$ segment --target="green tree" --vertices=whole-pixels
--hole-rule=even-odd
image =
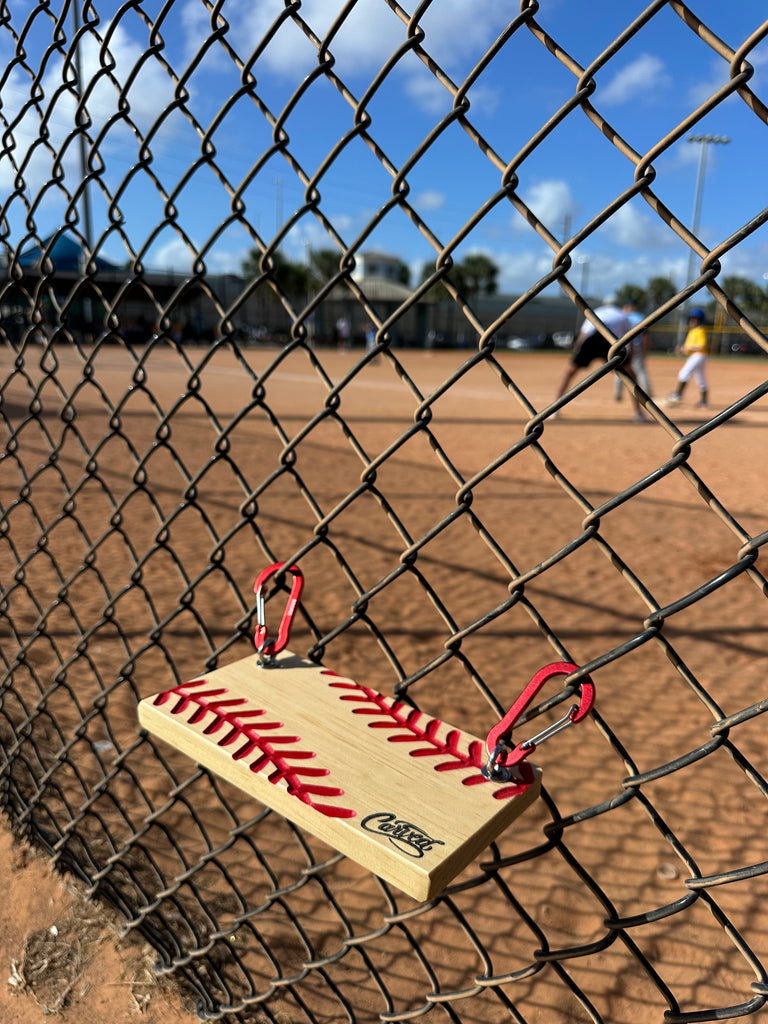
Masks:
[[[497,291],[498,267],[490,258],[482,254],[470,254],[451,268],[446,278],[463,294],[469,299],[482,295],[494,295]],[[427,298],[437,302],[449,298],[449,293],[442,279],[427,292]],[[433,263],[424,263],[420,274],[419,283],[425,282],[436,271]]]
[[[304,296],[309,289],[311,283],[309,270],[305,265],[288,260],[278,249],[271,257],[274,266],[269,276],[274,283],[286,294],[290,296]],[[263,272],[261,266],[263,255],[259,249],[253,249],[242,263],[242,270],[245,277],[260,276]],[[274,294],[270,288],[269,293]]]
[[[402,285],[410,286],[411,280],[410,266],[402,260],[398,260],[397,273],[397,279]]]
[[[482,295],[492,295],[497,293],[498,266],[487,256],[479,253],[475,253],[466,256],[450,274],[462,291],[470,298]]]
[[[644,305],[645,310],[649,313],[658,308],[670,299],[676,294],[677,289],[674,283],[669,277],[658,276],[650,279],[645,289],[646,295],[646,299]]]
[[[340,269],[341,254],[338,249],[328,248],[310,250],[309,258],[310,270],[314,282],[319,286],[325,284],[336,276]]]
[[[724,291],[730,299],[745,311],[764,312],[768,309],[768,296],[762,286],[744,276],[738,275],[729,275],[724,277],[720,283]]]
[[[647,302],[647,296],[646,289],[638,285],[627,283],[619,288],[616,293],[618,305],[621,307],[626,304],[631,303],[636,306],[638,310],[643,310]]]
[[[433,301],[440,301],[449,298],[449,294],[442,280],[432,285],[426,294],[427,298]],[[419,284],[422,284],[434,274],[435,270],[434,264],[428,262],[423,264],[419,279]]]

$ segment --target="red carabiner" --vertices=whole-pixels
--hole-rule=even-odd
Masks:
[[[581,692],[580,704],[572,704],[564,717],[535,736],[512,747],[509,742],[515,724],[537,693],[550,678],[557,675],[567,675],[578,670],[578,666],[572,663],[561,662],[548,665],[538,671],[502,720],[489,732],[486,743],[489,760],[483,771],[487,778],[506,782],[514,774],[510,771],[535,750],[536,746],[565,728],[582,720],[592,709],[595,696],[593,683],[588,676],[580,680]]]
[[[261,572],[254,585],[254,590],[257,600],[257,626],[254,637],[254,642],[259,658],[259,664],[270,665],[277,653],[284,649],[288,642],[292,623],[303,587],[304,580],[300,569],[295,565],[286,570],[294,576],[287,604],[281,620],[276,640],[269,640],[265,619],[265,604],[262,590],[267,579],[285,568],[286,563],[278,562],[269,566]]]

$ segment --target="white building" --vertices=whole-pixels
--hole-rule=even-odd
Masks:
[[[402,266],[402,261],[397,257],[378,252],[362,252],[356,255],[356,265],[352,275],[353,279],[360,281],[366,278],[379,278],[400,283],[400,273]]]

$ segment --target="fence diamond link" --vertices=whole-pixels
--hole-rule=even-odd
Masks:
[[[764,464],[740,443],[741,425],[765,410],[764,371],[715,413],[689,422],[640,393],[654,436],[634,465],[625,463],[618,429],[574,460],[552,421],[621,371],[627,341],[644,329],[672,330],[684,305],[706,286],[720,327],[768,352],[759,316],[726,287],[721,262],[761,233],[768,213],[759,209],[708,248],[683,210],[668,207],[659,167],[711,111],[748,110],[755,133],[766,131],[768,108],[751,85],[768,24],[728,44],[691,8],[674,0],[618,6],[616,34],[586,67],[571,52],[555,4],[525,0],[456,82],[434,39],[449,6],[434,0],[407,10],[391,0],[327,4],[44,0],[23,5],[0,2],[3,242],[0,521],[0,799],[9,823],[116,908],[158,950],[158,969],[192,992],[202,1019],[249,1022],[407,1020],[428,1014],[456,1021],[705,1021],[757,1015],[768,999],[765,859],[764,620],[768,584],[759,562],[768,529],[742,489]],[[308,656],[483,736],[541,663],[574,658],[597,683],[597,711],[579,738],[564,733],[546,767],[542,800],[435,901],[419,905],[137,727],[138,699],[249,653],[256,618],[252,582],[267,563],[299,563],[309,582],[293,644]],[[657,307],[560,401],[535,391],[501,344],[555,283],[571,302],[568,319],[595,318],[576,254],[633,203],[695,259],[695,277]],[[598,88],[601,73],[643,46],[660,24],[720,69],[720,85],[646,146],[611,125]],[[501,211],[537,235],[550,260],[518,296],[483,301],[466,288],[455,266]],[[587,146],[610,156],[602,205],[577,229],[540,217],[524,198],[531,161],[549,152],[589,166]],[[524,131],[521,111],[535,82],[517,82],[503,98],[508,132],[482,115],[484,74],[533,46],[544,80],[568,85],[548,120]],[[419,239],[431,270],[419,284],[382,297],[356,268],[394,219]],[[410,148],[379,127],[404,65],[438,96],[432,129]],[[453,223],[423,202],[424,181],[437,180],[449,144],[472,154],[465,211]],[[350,38],[373,15],[398,35],[360,95],[352,87]],[[336,257],[323,282],[290,279],[282,252],[298,231]],[[365,158],[367,219],[353,238],[338,190],[348,162]],[[328,342],[338,315],[375,328],[374,348],[340,352]],[[445,327],[469,342],[440,363],[410,345]],[[729,436],[733,475],[713,481],[707,456]],[[249,275],[217,273],[223,253],[251,251]],[[260,70],[292,43],[278,89]],[[611,489],[595,487],[585,467],[596,458],[610,466]],[[579,117],[584,156],[559,141]],[[201,74],[216,71],[224,101],[215,108]],[[466,17],[501,22],[497,8],[466,5]],[[681,568],[691,530],[699,537],[691,569]],[[562,691],[541,702],[528,720],[566,699]],[[488,397],[475,416],[471,393],[480,387]]]

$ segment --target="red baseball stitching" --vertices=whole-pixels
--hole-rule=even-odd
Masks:
[[[202,732],[210,737],[224,726],[228,726],[228,732],[217,741],[217,746],[225,747],[243,738],[243,744],[231,754],[234,761],[248,759],[256,750],[259,755],[247,763],[250,772],[258,773],[271,764],[276,769],[266,778],[273,784],[285,779],[288,793],[328,817],[349,818],[357,815],[353,809],[317,802],[312,797],[334,798],[344,795],[344,789],[304,782],[303,778],[327,777],[330,773],[327,768],[295,767],[288,761],[300,761],[313,758],[317,755],[311,751],[296,749],[276,751],[275,746],[286,746],[301,742],[300,737],[292,735],[272,735],[268,741],[260,733],[282,729],[284,723],[276,721],[260,721],[255,725],[243,720],[266,715],[265,710],[246,706],[246,698],[226,697],[229,691],[224,686],[201,691],[195,689],[209,684],[207,678],[188,682],[157,695],[153,702],[158,707],[173,698],[178,699],[169,712],[173,715],[182,715],[192,707],[192,713],[187,717],[188,724],[195,724],[209,714],[213,716]]]
[[[463,785],[471,786],[483,784],[489,781],[480,772],[487,760],[483,742],[472,739],[466,753],[458,748],[462,733],[456,729],[451,729],[444,740],[439,740],[436,735],[443,723],[436,719],[430,719],[425,729],[419,725],[423,713],[400,702],[390,705],[387,698],[376,691],[338,676],[338,681],[329,683],[329,687],[351,691],[340,695],[340,700],[358,702],[364,706],[353,709],[352,714],[375,716],[377,720],[368,723],[369,728],[403,730],[388,737],[389,742],[419,743],[425,740],[428,745],[409,751],[411,757],[431,757],[444,756],[449,758],[433,766],[436,771],[448,771],[457,769],[476,768],[478,773],[462,780]],[[527,790],[534,778],[533,770],[524,762],[520,767],[525,776],[519,783],[495,788],[493,799],[505,799],[518,795]],[[337,675],[326,670],[323,675]]]
[[[191,712],[187,718],[188,724],[195,724],[210,714],[212,718],[203,730],[203,735],[212,736],[226,725],[229,731],[216,741],[218,746],[226,747],[242,739],[242,744],[231,755],[234,761],[245,760],[257,751],[257,756],[246,764],[251,772],[258,773],[271,764],[275,769],[266,778],[273,784],[285,779],[288,793],[328,817],[349,818],[357,816],[353,809],[317,802],[314,797],[330,799],[344,795],[343,788],[307,783],[302,779],[327,777],[330,769],[319,767],[296,767],[288,762],[309,760],[317,756],[315,752],[299,749],[276,751],[276,747],[301,743],[301,737],[293,735],[272,735],[268,741],[261,733],[283,729],[283,723],[278,721],[262,721],[252,724],[244,719],[257,719],[266,714],[265,710],[247,706],[246,697],[227,697],[229,690],[225,687],[198,689],[211,684],[204,678],[185,683],[157,695],[153,703],[159,707],[175,697],[177,702],[168,712],[175,716]],[[400,730],[387,737],[389,742],[427,743],[408,752],[412,757],[444,757],[433,769],[439,771],[473,768],[478,772],[463,779],[461,784],[469,786],[485,784],[488,780],[481,774],[486,758],[483,743],[472,739],[466,752],[459,748],[461,732],[451,728],[443,741],[436,737],[443,722],[430,718],[425,728],[419,724],[424,714],[398,701],[390,705],[386,696],[325,669],[322,674],[337,679],[328,686],[348,691],[339,695],[341,700],[361,704],[352,710],[353,714],[374,716],[376,720],[367,723],[369,728]],[[520,766],[526,777],[518,783],[494,787],[493,799],[507,799],[520,794],[528,788],[534,777],[529,765],[525,763]]]

